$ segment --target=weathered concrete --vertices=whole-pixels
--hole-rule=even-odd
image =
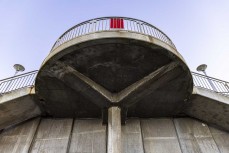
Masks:
[[[35,153],[39,152],[44,153],[66,153],[68,148],[68,144],[70,137],[72,125],[72,119],[43,119],[40,123],[35,136],[34,135],[33,143],[30,148],[30,151],[28,152]]]
[[[173,121],[172,119],[166,118],[157,119],[151,119],[141,120],[143,139],[145,153],[182,153],[174,126]]]
[[[213,137],[215,142],[216,142],[217,146],[221,153],[228,153],[229,151],[229,132],[224,131],[210,126],[209,128],[211,132],[212,136]]]
[[[37,129],[40,121],[40,118],[35,118],[19,124],[11,127],[12,128],[5,129],[0,135],[0,152],[3,153],[28,153],[29,151],[29,149],[32,144],[32,140],[33,140]]]
[[[120,153],[122,148],[121,141],[121,112],[120,108],[116,107],[110,107],[108,110],[108,127],[107,144],[107,153]]]
[[[102,31],[89,34],[80,36],[65,43],[59,46],[53,50],[51,50],[50,54],[46,57],[42,64],[43,65],[45,65],[48,60],[53,59],[53,60],[57,59],[64,54],[67,54],[72,51],[69,51],[64,53],[62,51],[76,44],[80,45],[85,42],[92,41],[90,40],[106,39],[108,40],[112,38],[116,38],[123,39],[128,38],[126,39],[132,38],[130,39],[146,42],[151,43],[166,49],[170,51],[181,59],[182,59],[184,63],[185,61],[182,56],[176,49],[172,47],[160,40],[151,36],[138,33],[132,31],[128,31],[117,30],[113,31]],[[59,57],[55,56],[57,55],[57,53]],[[58,54],[59,53],[60,53],[62,54]]]
[[[108,32],[100,32],[78,37],[65,43],[53,50],[43,63],[37,77],[35,86],[38,97],[42,99],[41,103],[47,115],[57,117],[101,117],[101,111],[111,106],[115,105],[127,110],[126,115],[130,117],[145,117],[168,116],[179,116],[185,104],[184,100],[188,98],[192,91],[192,78],[190,72],[183,59],[175,49],[157,39],[142,34],[114,31]],[[84,111],[84,114],[78,115],[75,110],[78,112]],[[62,94],[55,94],[56,91],[61,91]],[[85,100],[89,107],[83,104]],[[83,105],[84,110],[79,107]],[[95,110],[87,108],[97,108]],[[50,95],[56,98],[50,98]]]
[[[180,153],[178,152],[187,153],[229,153],[229,133],[211,126],[205,123],[192,118],[152,118],[150,119],[129,119],[126,124],[121,126],[122,130],[122,149],[119,153]],[[106,144],[109,139],[106,139],[108,132],[107,126],[101,124],[102,120],[95,119],[75,120],[72,119],[48,118],[35,118],[3,130],[0,134],[0,152],[9,153],[24,153],[31,152],[54,153],[60,153],[64,152],[75,153],[105,153],[107,149]]]
[[[102,120],[97,119],[81,120],[77,120],[77,118],[74,122],[74,126],[73,126],[71,139],[69,143],[70,144],[68,153],[79,153],[83,152],[90,153],[106,153],[106,142],[107,138],[106,125],[102,125]]]
[[[179,139],[181,147],[183,153],[220,153],[220,152],[208,127],[207,124],[199,122],[199,121],[191,119],[192,118],[179,118],[174,120],[175,125]]]
[[[1,129],[5,128],[14,124],[16,124],[31,118],[34,117],[38,116],[42,113],[41,112],[39,108],[36,104],[34,100],[34,89],[30,88],[23,88],[5,94],[1,96],[0,97],[0,129]]]
[[[194,91],[192,97],[187,102],[183,110],[183,115],[190,116],[197,118],[206,122],[210,124],[213,124],[226,130],[229,130],[228,124],[229,116],[228,111],[229,113],[229,98],[225,96],[219,94],[205,89],[194,87]],[[34,96],[34,91],[29,88],[23,88],[4,95],[0,97],[0,116],[1,120],[0,121],[1,129],[5,128],[14,124],[19,123],[33,117],[38,116],[42,113],[39,108],[36,104]],[[83,113],[87,113],[91,112],[90,117],[97,117],[95,112],[100,113],[100,109],[95,107],[85,100],[84,99],[84,103],[80,103],[81,107],[79,108],[85,108],[84,111],[75,109],[75,113],[78,113],[77,117],[81,119]],[[67,109],[60,108],[56,107],[55,109],[61,109],[61,112],[66,114],[66,116],[70,116],[73,114],[67,114],[69,113]],[[162,111],[163,109],[159,107],[154,107],[155,113],[147,114],[152,116],[156,114],[157,111]],[[62,92],[62,90],[54,90],[53,93],[57,94],[61,95],[65,97]],[[74,95],[75,91],[69,90],[68,94],[69,96]],[[135,111],[138,107],[142,107],[140,104],[135,105]],[[128,113],[132,113],[133,107],[130,107]],[[63,105],[69,104],[67,102],[63,101]],[[144,109],[149,109],[147,104]],[[155,89],[154,94],[156,95],[157,91]],[[138,112],[144,115],[145,112]],[[126,110],[122,109],[122,114]],[[53,98],[53,95],[50,95],[50,98]],[[72,107],[70,103],[68,107]],[[164,97],[158,97],[162,99]],[[63,99],[57,99],[60,101]],[[81,106],[86,105],[83,107]]]
[[[194,117],[206,122],[209,123],[219,126],[224,129],[229,130],[229,97],[224,96],[212,91],[208,90],[202,88],[194,87],[193,93],[185,108],[184,113],[192,117]]]
[[[122,136],[121,134],[122,140],[121,138],[122,144],[122,152],[120,153],[144,153],[142,137],[142,135],[140,121],[139,119],[129,119],[125,125],[121,127],[122,129]]]
[[[47,116],[62,117],[73,117],[73,116],[77,118],[101,118],[101,110],[98,106],[91,102],[88,98],[81,94],[88,94],[84,92],[75,92],[75,90],[71,88],[56,78],[52,77],[44,77],[40,85],[43,87],[38,91],[36,91],[36,94],[39,94],[40,105],[41,105],[43,110],[45,111]],[[81,86],[77,86],[83,91],[88,87],[84,88]],[[75,82],[72,82],[73,84],[78,82],[77,81],[76,79]],[[94,97],[95,101],[97,97]]]

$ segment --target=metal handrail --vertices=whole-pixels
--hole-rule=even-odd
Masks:
[[[193,72],[192,73],[193,78],[194,86],[199,87],[213,91],[218,93],[221,94],[228,96],[229,96],[229,82],[228,82],[221,80],[211,77],[197,73]]]
[[[151,36],[160,40],[166,43],[175,49],[176,49],[176,47],[168,36],[156,27],[144,21],[132,18],[124,17],[100,17],[102,18],[97,18],[85,21],[74,26],[62,34],[57,40],[54,44],[51,50],[52,51],[59,46],[77,37],[91,33],[102,31],[111,31],[118,30],[131,31]],[[122,19],[124,23],[124,28],[122,29],[114,29],[110,27],[110,20],[115,18],[120,19]]]
[[[1,80],[0,81],[0,94],[2,94],[16,90],[21,88],[34,86],[35,79],[38,72],[38,70],[34,70],[36,71],[33,71],[19,75],[8,78]]]
[[[36,71],[33,71],[19,75],[1,80],[0,81],[0,94],[3,94],[21,88],[34,86],[35,79],[38,72],[38,70],[34,70]],[[211,77],[204,75],[198,73],[192,72],[193,82],[194,82],[194,86],[210,90],[223,95],[228,96],[229,96],[229,82],[228,82]],[[211,84],[208,82],[211,81],[215,88],[216,89],[212,88]]]

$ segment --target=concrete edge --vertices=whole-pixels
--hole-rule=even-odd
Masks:
[[[55,55],[65,49],[76,44],[82,43],[85,42],[92,40],[102,39],[109,38],[120,38],[133,39],[141,41],[143,41],[158,45],[159,46],[166,49],[174,54],[178,57],[187,65],[184,59],[180,53],[175,49],[169,45],[162,41],[158,39],[151,36],[138,33],[134,32],[126,31],[102,31],[98,32],[92,33],[77,37],[64,43],[53,50],[52,50],[42,63],[41,67],[50,59]]]
[[[193,92],[192,94],[200,95],[201,96],[217,101],[221,103],[227,104],[229,107],[229,97],[225,96],[213,91],[198,87],[193,87]]]
[[[4,103],[8,101],[14,100],[15,99],[20,98],[27,95],[34,94],[35,94],[35,88],[33,87],[26,87],[22,88],[15,90],[12,91],[4,94],[1,96],[0,97],[0,104]]]

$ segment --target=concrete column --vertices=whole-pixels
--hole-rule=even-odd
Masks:
[[[121,153],[121,109],[118,107],[110,107],[108,110],[108,136],[107,149],[107,153]]]

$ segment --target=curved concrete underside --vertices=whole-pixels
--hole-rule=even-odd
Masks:
[[[37,76],[35,87],[42,107],[48,116],[61,117],[99,117],[103,116],[105,121],[108,108],[112,106],[118,106],[122,108],[122,118],[124,121],[126,117],[149,117],[182,116],[182,111],[192,91],[192,78],[190,72],[183,59],[178,52],[166,44],[157,39],[145,35],[128,32],[100,32],[78,37],[66,43],[53,50],[45,60]]]

